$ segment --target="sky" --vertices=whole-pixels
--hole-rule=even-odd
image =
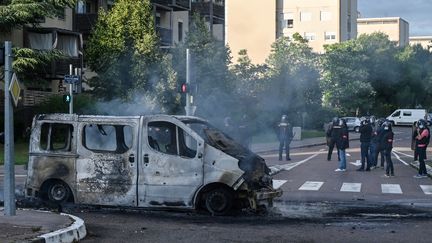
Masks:
[[[358,10],[360,13],[362,18],[387,17],[401,17],[409,23],[409,28],[410,36],[432,36],[432,0],[358,0]]]

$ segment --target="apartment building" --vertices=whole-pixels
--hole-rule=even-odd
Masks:
[[[365,34],[370,34],[376,32],[382,32],[388,35],[390,40],[396,42],[398,46],[404,47],[409,44],[409,23],[405,20],[399,17],[387,17],[383,18],[360,18],[357,20],[358,28],[358,35]]]
[[[242,49],[246,49],[250,57],[254,63],[263,63],[270,53],[271,49],[271,44],[278,38],[282,36],[292,37],[293,33],[298,33],[308,40],[310,45],[315,52],[322,53],[324,50],[324,45],[345,41],[357,37],[357,0],[322,0],[318,1],[314,0],[227,0],[226,6],[225,23],[225,34],[226,42],[230,47],[234,58],[233,61],[236,61],[238,52]]]
[[[82,38],[80,33],[73,31],[73,9],[66,8],[62,16],[55,18],[45,18],[40,20],[40,27],[36,28],[30,25],[20,29],[14,29],[8,33],[0,33],[0,42],[7,40],[12,42],[13,46],[18,47],[23,47],[38,50],[48,50],[57,49],[63,51],[68,57],[62,60],[54,61],[43,68],[38,70],[34,76],[47,81],[40,85],[33,85],[21,83],[23,90],[22,94],[23,96],[21,104],[24,106],[32,106],[41,102],[51,95],[64,91],[63,80],[65,74],[69,74],[69,63],[75,67],[80,68],[82,65]]]
[[[200,16],[204,18],[208,26],[209,30],[217,40],[223,41],[224,39],[225,5],[225,0],[192,0],[191,4],[192,12],[200,14]]]
[[[420,44],[423,48],[428,50],[432,52],[432,36],[412,36],[410,37],[409,38],[409,44],[412,45]]]
[[[277,37],[283,36],[292,37],[293,33],[298,33],[308,40],[310,46],[315,52],[324,53],[324,45],[329,44],[337,43],[356,38],[357,34],[357,0],[322,0],[318,1],[314,0],[279,0],[277,7]]]

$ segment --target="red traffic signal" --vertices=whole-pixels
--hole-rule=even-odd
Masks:
[[[181,90],[180,88],[181,93],[185,93],[189,92],[189,89],[187,84],[186,83],[182,83],[184,84],[181,84]]]

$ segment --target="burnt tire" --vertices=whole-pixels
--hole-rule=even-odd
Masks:
[[[48,196],[48,200],[55,203],[61,203],[66,202],[69,198],[71,192],[67,184],[61,181],[55,181],[49,185],[47,192]]]
[[[205,204],[207,211],[208,211],[213,215],[225,215],[231,211],[233,204],[233,197],[232,193],[228,190],[224,188],[217,188],[210,191],[205,194]]]

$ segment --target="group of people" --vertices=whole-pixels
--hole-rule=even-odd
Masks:
[[[369,118],[361,118],[361,122],[359,130],[360,138],[361,166],[356,171],[369,171],[375,168],[385,167],[385,176],[390,177],[394,176],[394,166],[391,158],[391,154],[393,147],[394,134],[392,130],[392,124],[389,120],[381,119],[376,120],[373,116]],[[338,153],[339,167],[334,171],[346,171],[346,149],[349,148],[349,134],[345,119],[335,117],[329,125],[326,132],[327,140],[327,144],[329,148],[326,160],[330,161],[335,146]],[[417,178],[423,178],[427,177],[427,173],[425,165],[426,150],[430,137],[430,132],[427,123],[424,119],[420,119],[414,126],[413,131],[413,148],[415,152],[414,159],[419,161],[419,169],[418,174],[413,177]],[[378,165],[378,158],[380,154],[381,159]]]

